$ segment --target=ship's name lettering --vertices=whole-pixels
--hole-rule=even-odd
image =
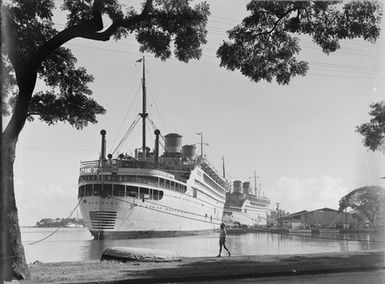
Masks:
[[[81,168],[80,169],[80,173],[84,174],[97,173],[97,168],[89,167],[83,167]]]

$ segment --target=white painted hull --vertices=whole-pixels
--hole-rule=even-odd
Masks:
[[[233,207],[225,207],[225,212],[223,218],[223,220],[227,225],[232,226],[237,223],[251,227],[254,226],[263,226],[267,225],[267,216],[269,211],[268,207],[262,207],[254,206],[250,204],[249,200],[246,200],[241,207],[237,208]]]
[[[163,197],[159,200],[149,199],[145,198],[143,199],[125,196],[120,197],[116,196],[105,197],[97,196],[86,196],[80,197],[80,205],[81,212],[88,228],[95,238],[99,239],[104,238],[120,238],[185,235],[212,231],[218,228],[221,222],[225,198],[225,193],[221,194],[209,188],[204,182],[202,176],[203,171],[199,168],[195,168],[192,172],[189,179],[186,184],[187,190],[183,193],[174,190],[162,188],[161,186],[145,184],[138,182],[116,182],[113,184],[121,184],[126,186],[145,187],[163,192]],[[143,174],[149,175],[149,172],[145,173],[141,170]],[[79,186],[87,183],[80,182]]]

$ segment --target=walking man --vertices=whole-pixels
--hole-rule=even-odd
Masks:
[[[222,247],[223,246],[226,250],[227,251],[229,256],[231,256],[230,252],[227,248],[225,244],[226,240],[227,233],[225,228],[225,224],[223,222],[220,226],[219,244],[219,253],[217,257],[221,257]]]

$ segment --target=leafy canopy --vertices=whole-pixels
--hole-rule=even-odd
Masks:
[[[309,68],[307,63],[296,58],[300,51],[299,39],[293,36],[294,34],[310,36],[316,44],[320,46],[326,54],[333,52],[340,48],[340,39],[346,39],[361,38],[373,42],[377,39],[380,33],[379,25],[382,14],[382,3],[378,1],[353,1],[342,5],[340,1],[275,1],[253,0],[248,3],[247,8],[250,13],[241,23],[228,32],[229,40],[224,42],[218,49],[217,54],[221,61],[220,65],[232,71],[238,70],[247,77],[256,82],[263,80],[270,82],[275,78],[278,84],[288,84],[291,78],[297,75],[305,76]]]
[[[2,43],[1,78],[1,115],[9,115],[10,119],[1,136],[1,156],[2,170],[0,206],[2,211],[0,223],[2,232],[1,253],[2,258],[1,269],[6,280],[28,278],[28,270],[21,241],[14,191],[13,170],[17,141],[26,121],[36,117],[50,125],[62,121],[80,129],[91,123],[97,123],[96,116],[106,110],[91,98],[92,92],[88,85],[95,79],[88,74],[85,68],[77,66],[77,61],[70,49],[62,46],[73,38],[82,38],[99,41],[107,41],[113,38],[118,40],[131,35],[135,36],[140,45],[140,50],[150,52],[162,60],[168,59],[173,51],[177,59],[185,62],[200,58],[202,51],[200,46],[206,42],[206,26],[209,8],[205,2],[190,7],[191,0],[142,0],[141,10],[137,11],[131,7],[124,7],[125,0],[120,4],[118,0],[63,0],[60,8],[67,13],[67,22],[63,30],[58,31],[53,22],[56,0],[6,0],[1,3],[1,39]],[[47,87],[42,90],[35,91],[36,81],[41,79]],[[107,18],[110,25],[105,28],[103,23]]]
[[[67,22],[64,30],[58,32],[53,21],[56,0],[10,0],[2,3],[2,17],[3,21],[2,40],[3,45],[1,67],[3,115],[15,114],[31,120],[35,117],[51,125],[59,121],[67,122],[77,128],[82,128],[90,122],[97,123],[96,115],[105,113],[105,109],[91,98],[92,92],[88,85],[95,79],[88,74],[85,68],[77,66],[77,60],[69,49],[61,46],[66,42],[77,37],[101,41],[106,41],[111,38],[118,40],[131,35],[135,36],[140,45],[140,51],[150,52],[162,60],[169,58],[173,52],[179,60],[187,62],[191,59],[199,59],[202,53],[201,45],[206,43],[206,25],[210,7],[204,2],[190,8],[190,0],[143,0],[141,12],[127,6],[124,2],[120,3],[116,0],[64,0],[60,8],[67,13]],[[28,93],[34,90],[36,77],[44,81],[47,88],[34,93],[30,98]],[[106,29],[102,23],[107,17],[111,23]]]
[[[349,207],[360,212],[366,216],[371,223],[374,223],[374,216],[379,210],[381,205],[385,200],[385,189],[379,186],[366,186],[354,190],[349,193],[341,198],[339,202],[339,211],[343,211],[345,209]]]
[[[384,144],[385,134],[385,100],[380,102],[371,104],[371,110],[369,113],[371,117],[370,122],[363,124],[355,128],[357,132],[364,136],[363,142],[365,147],[367,147],[373,151],[377,150],[380,146]]]

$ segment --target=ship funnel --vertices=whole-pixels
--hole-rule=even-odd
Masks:
[[[196,146],[194,145],[186,145],[182,146],[182,156],[187,159],[189,160],[193,160],[195,158],[196,154]]]
[[[159,159],[159,138],[160,132],[157,128],[154,132],[155,136],[156,136],[155,141],[154,158],[155,163],[158,163]]]
[[[101,130],[100,133],[102,137],[101,144],[101,157],[100,155],[101,160],[106,160],[106,140],[105,135],[106,137],[106,132],[105,130]]]
[[[241,186],[242,182],[239,180],[235,180],[233,183],[233,192],[240,192],[241,190]]]
[[[250,182],[243,182],[243,193],[247,195],[251,194],[250,193]]]
[[[174,133],[170,133],[170,134],[165,135],[165,152],[168,153],[181,153],[182,147],[182,136],[178,134]]]

